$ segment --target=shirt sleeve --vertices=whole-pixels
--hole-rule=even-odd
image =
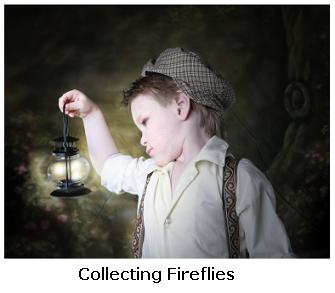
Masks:
[[[239,217],[241,233],[245,237],[246,247],[250,257],[257,258],[269,258],[294,257],[286,231],[282,222],[279,218],[276,212],[276,198],[271,184],[262,172],[258,169],[248,160],[242,159],[239,163],[237,171],[237,213]]]
[[[136,158],[119,153],[109,157],[105,162],[101,174],[101,185],[105,187],[110,191],[117,194],[127,193],[134,194],[139,194],[139,192],[143,187],[145,183],[147,175],[155,168],[154,160],[150,159],[145,159],[144,157]]]

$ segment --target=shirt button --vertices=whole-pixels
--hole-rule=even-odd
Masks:
[[[164,225],[168,225],[171,224],[171,219],[169,216],[168,218],[166,218],[164,223],[166,224]]]

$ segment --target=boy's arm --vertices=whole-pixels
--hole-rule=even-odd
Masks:
[[[274,192],[271,184],[262,172],[258,169],[248,160],[242,159],[238,166],[237,176],[238,180],[237,189],[237,211],[240,222],[240,227],[243,237],[245,237],[246,247],[251,258],[281,258],[294,257],[284,225],[276,213],[276,201]]]
[[[94,168],[99,175],[100,175],[105,162],[107,158],[113,155],[118,153],[118,150],[113,139],[106,122],[102,112],[97,106],[90,114],[83,118],[84,127],[88,146],[89,154]]]

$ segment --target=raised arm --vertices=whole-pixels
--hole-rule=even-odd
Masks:
[[[74,89],[63,94],[59,99],[59,107],[62,112],[64,104],[66,104],[65,109],[65,113],[69,115],[72,118],[76,116],[82,118],[84,126],[88,147],[90,157],[94,168],[99,175],[107,158],[119,152],[109,130],[102,112],[96,104],[80,91]]]

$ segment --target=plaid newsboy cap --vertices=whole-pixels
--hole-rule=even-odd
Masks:
[[[171,77],[175,82],[180,90],[181,90],[193,100],[197,103],[207,106],[221,112],[229,107],[235,99],[235,95],[234,91],[228,82],[221,75],[217,73],[203,60],[196,53],[180,48],[170,48],[162,52],[157,59],[149,60],[144,66],[142,70],[141,76],[145,76],[151,73],[159,73]]]

